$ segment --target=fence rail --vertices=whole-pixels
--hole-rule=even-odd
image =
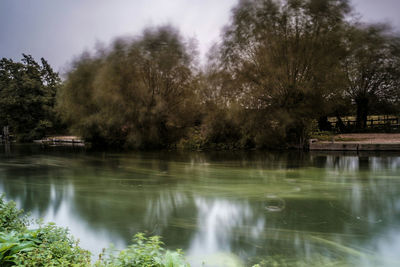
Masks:
[[[367,127],[372,128],[390,127],[391,128],[400,128],[400,118],[396,116],[390,116],[376,115],[374,116],[368,116],[367,119]],[[342,123],[346,126],[355,126],[357,122],[355,117],[351,116],[347,116],[349,117],[341,117]],[[330,117],[332,118],[328,118],[328,120],[331,124],[333,127],[337,127],[338,119],[334,117]]]

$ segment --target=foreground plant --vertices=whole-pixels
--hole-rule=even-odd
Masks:
[[[29,246],[28,249],[22,250],[17,253],[14,258],[14,264],[18,266],[90,266],[90,252],[79,247],[78,242],[69,234],[68,230],[57,226],[51,223],[29,232],[32,236],[32,241],[36,244],[33,246]]]
[[[0,235],[0,262],[1,266],[11,266],[15,265],[15,261],[18,254],[28,252],[34,250],[40,242],[36,237],[36,233],[30,232],[27,231],[23,233],[18,233],[14,231],[9,233],[1,232]]]
[[[163,244],[158,236],[148,237],[141,233],[136,234],[133,240],[133,244],[124,250],[118,251],[112,248],[106,250],[100,255],[100,259],[93,265],[91,262],[91,255],[89,251],[82,249],[79,245],[77,240],[69,233],[68,229],[57,227],[53,222],[45,225],[39,223],[39,229],[32,230],[28,229],[29,223],[28,217],[24,215],[23,211],[16,208],[16,204],[12,201],[6,202],[2,194],[0,197],[0,266],[4,267],[15,266],[35,267],[70,266],[76,267],[85,266],[107,267],[116,266],[126,267],[133,266],[156,267],[174,267],[189,266],[185,261],[183,255],[179,250],[174,252],[163,249]]]
[[[8,232],[13,230],[16,231],[21,231],[26,230],[26,228],[28,224],[28,220],[27,216],[23,214],[23,210],[17,209],[16,206],[15,202],[9,201],[11,202],[8,202],[4,201],[4,195],[0,195],[0,232]]]
[[[142,233],[137,233],[133,239],[133,244],[126,249],[119,252],[112,248],[104,251],[104,253],[100,255],[100,259],[96,264],[97,267],[108,267],[115,266],[120,267],[131,266],[160,267],[173,267],[190,266],[185,261],[182,252],[178,250],[174,252],[166,250],[162,247],[163,243],[158,236],[147,237]]]

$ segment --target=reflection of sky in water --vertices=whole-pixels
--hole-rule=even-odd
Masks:
[[[243,203],[235,203],[231,201],[223,200],[217,200],[200,198],[196,198],[195,202],[198,214],[197,221],[198,229],[190,245],[188,252],[189,255],[198,253],[198,251],[202,251],[205,255],[220,252],[231,252],[230,241],[232,237],[232,232],[237,228],[246,224],[253,215],[250,205]],[[254,234],[258,234],[263,228],[264,223],[261,218],[262,223],[253,227],[251,232]]]
[[[93,253],[92,257],[95,261],[98,255],[100,254],[103,248],[107,248],[111,243],[118,248],[124,248],[125,242],[120,237],[111,235],[106,229],[92,229],[91,225],[81,218],[78,214],[74,212],[74,207],[70,201],[74,195],[74,188],[71,184],[64,187],[64,194],[61,200],[56,198],[57,192],[54,185],[51,185],[50,197],[49,202],[52,203],[61,203],[58,205],[49,205],[47,210],[40,212],[37,210],[31,210],[29,213],[33,219],[43,219],[43,222],[54,222],[58,226],[68,228],[71,234],[79,240],[79,244]],[[19,208],[23,208],[20,201],[17,199],[16,203]],[[38,226],[35,221],[31,226],[33,228],[39,227]]]
[[[111,243],[121,248],[129,243],[133,234],[140,231],[161,235],[170,249],[183,248],[192,266],[200,266],[204,260],[206,266],[223,266],[230,262],[237,265],[241,262],[254,264],[273,255],[278,263],[280,258],[314,262],[312,266],[324,263],[346,263],[350,266],[400,266],[400,157],[369,155],[303,154],[298,157],[291,154],[265,154],[231,155],[185,154],[180,156],[151,154],[114,154],[108,157],[88,154],[52,154],[39,151],[36,155],[27,157],[23,154],[0,156],[0,190],[35,217],[40,217],[70,229],[72,234],[79,238],[82,246],[97,254]]]
[[[392,229],[386,232],[380,237],[375,240],[373,240],[375,244],[372,244],[373,247],[377,247],[378,253],[381,257],[383,265],[390,266],[399,266],[400,260],[400,228],[396,229]]]

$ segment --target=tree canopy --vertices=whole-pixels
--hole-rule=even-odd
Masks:
[[[194,59],[190,42],[186,42],[180,35],[177,30],[169,26],[155,28],[148,28],[137,38],[116,40],[110,48],[103,51],[99,51],[97,55],[84,55],[76,61],[73,68],[69,73],[66,82],[59,95],[59,108],[66,119],[78,133],[94,143],[139,148],[155,148],[164,147],[179,140],[185,132],[186,128],[193,125],[196,118],[196,108],[197,102],[194,87],[196,83],[195,70],[193,64]]]
[[[221,63],[229,70],[236,85],[232,90],[232,95],[241,105],[244,109],[253,110],[263,114],[255,127],[265,133],[269,129],[277,129],[284,138],[298,143],[304,135],[304,131],[311,120],[327,112],[328,103],[341,93],[343,78],[340,72],[341,60],[345,58],[346,53],[343,41],[346,24],[345,18],[350,10],[347,1],[315,0],[288,0],[284,1],[264,0],[242,0],[233,11],[232,22],[225,30],[223,45],[221,51]]]
[[[343,61],[343,69],[346,79],[346,94],[356,105],[357,127],[362,129],[366,127],[367,117],[374,108],[384,113],[395,113],[395,106],[399,101],[400,79],[400,38],[392,33],[387,25],[362,25],[350,28],[347,34],[347,49],[348,53],[346,57]]]
[[[55,98],[57,90],[61,82],[58,73],[54,72],[51,67],[45,59],[41,58],[41,64],[37,63],[32,56],[23,54],[22,62],[15,62],[10,59],[2,58],[0,61],[0,126],[10,126],[10,132],[15,135],[19,141],[27,141],[43,137],[46,133],[54,127],[57,122],[56,116],[53,109],[55,104]]]

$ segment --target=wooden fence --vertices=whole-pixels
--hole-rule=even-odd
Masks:
[[[367,127],[370,128],[380,128],[389,127],[393,129],[399,129],[400,127],[399,123],[400,119],[400,118],[396,116],[384,115],[374,115],[372,116],[368,116],[367,119]],[[340,118],[345,126],[355,126],[356,124],[356,118],[353,116],[348,116]],[[335,128],[338,121],[336,117],[331,117],[327,119],[332,125]]]

